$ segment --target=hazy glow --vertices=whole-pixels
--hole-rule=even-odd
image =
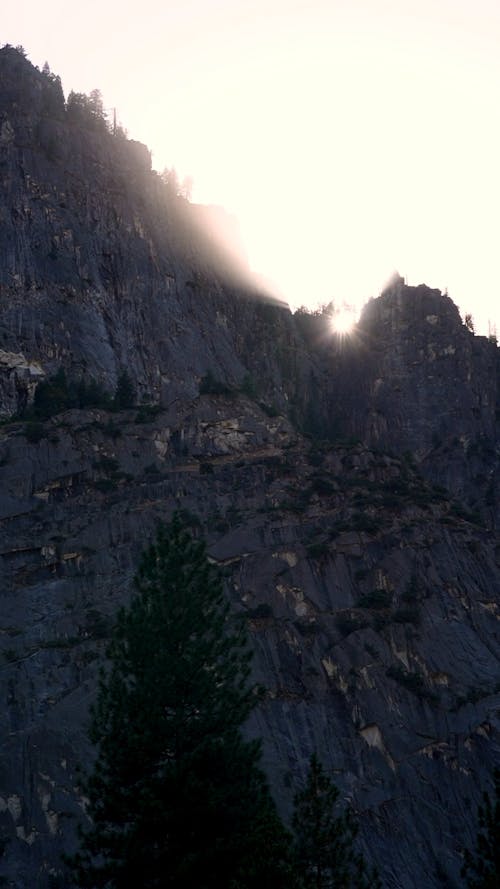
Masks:
[[[497,0],[257,0],[186,0],[182,4],[151,0],[135,5],[113,0],[72,4],[64,0],[19,0],[2,10],[1,40],[24,45],[32,61],[41,66],[46,59],[63,80],[64,91],[102,89],[107,106],[115,106],[130,135],[149,144],[158,170],[167,165],[194,176],[194,200],[221,204],[238,216],[252,265],[268,277],[294,305],[347,301],[358,306],[377,291],[395,268],[414,285],[423,281],[444,290],[476,320],[476,329],[486,330],[488,319],[499,322],[497,260],[500,205],[500,118],[496,111],[500,86],[500,5]]]
[[[350,334],[356,322],[356,316],[353,310],[346,307],[342,307],[332,315],[331,322],[331,328],[334,333],[341,336],[346,336]]]

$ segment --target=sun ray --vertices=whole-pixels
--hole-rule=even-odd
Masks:
[[[351,334],[356,323],[356,314],[352,306],[344,305],[333,310],[330,317],[331,319],[330,323],[332,332],[341,337],[346,337]]]

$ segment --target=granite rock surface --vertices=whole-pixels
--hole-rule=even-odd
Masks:
[[[264,763],[284,818],[315,749],[359,818],[362,851],[378,866],[386,889],[434,889],[460,886],[461,849],[474,842],[476,807],[498,761],[500,539],[498,533],[498,350],[496,344],[467,330],[450,298],[425,286],[409,287],[396,278],[383,294],[367,304],[350,340],[329,336],[327,315],[302,316],[269,299],[249,272],[236,234],[227,252],[218,239],[222,211],[201,209],[167,192],[144,146],[69,118],[60,86],[8,46],[0,51],[0,703],[0,839],[0,876],[14,889],[68,885],[60,854],[75,848],[76,823],[85,818],[77,768],[93,759],[85,728],[116,609],[128,599],[139,554],[159,521],[180,507],[194,534],[205,536],[235,609],[245,615],[255,651],[254,672],[267,694],[247,729],[264,740]],[[135,383],[138,406],[121,411],[87,406],[36,416],[35,392],[63,366],[69,380],[94,380],[112,395],[123,372]]]

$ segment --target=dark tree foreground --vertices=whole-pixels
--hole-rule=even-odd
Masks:
[[[207,560],[204,544],[192,539],[176,516],[169,525],[160,528],[155,541],[143,555],[135,581],[137,593],[128,608],[120,610],[109,650],[110,669],[102,675],[91,725],[91,739],[98,747],[94,770],[85,785],[92,825],[82,835],[82,851],[71,861],[77,885],[121,889],[133,887],[169,887],[233,889],[291,886],[287,873],[288,837],[278,818],[264,775],[259,767],[260,742],[244,740],[240,729],[258,699],[249,677],[250,656],[244,634],[231,617],[219,577]]]
[[[500,769],[495,769],[494,775],[495,797],[492,801],[487,793],[483,793],[483,803],[478,810],[478,830],[476,848],[472,854],[468,849],[464,854],[464,865],[461,874],[466,877],[467,886],[471,889],[497,889],[500,885]]]
[[[303,889],[380,889],[381,883],[375,871],[369,872],[362,855],[355,850],[354,842],[357,832],[357,826],[349,808],[341,814],[336,814],[339,791],[326,774],[317,756],[312,754],[306,784],[303,790],[296,795],[293,822],[296,844],[295,854],[297,870]]]

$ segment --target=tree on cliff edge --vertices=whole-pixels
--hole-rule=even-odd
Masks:
[[[128,608],[121,609],[109,650],[110,668],[101,678],[91,725],[91,739],[97,746],[97,761],[84,789],[89,800],[88,811],[92,824],[82,835],[82,849],[71,862],[77,885],[118,889],[161,887],[192,889],[266,889],[292,885],[287,877],[289,838],[277,816],[264,774],[259,768],[260,742],[243,740],[240,729],[257,700],[249,678],[249,653],[244,635],[234,626],[218,575],[208,561],[203,544],[192,539],[176,515],[169,525],[160,527],[155,542],[144,552],[135,581],[137,593]]]

